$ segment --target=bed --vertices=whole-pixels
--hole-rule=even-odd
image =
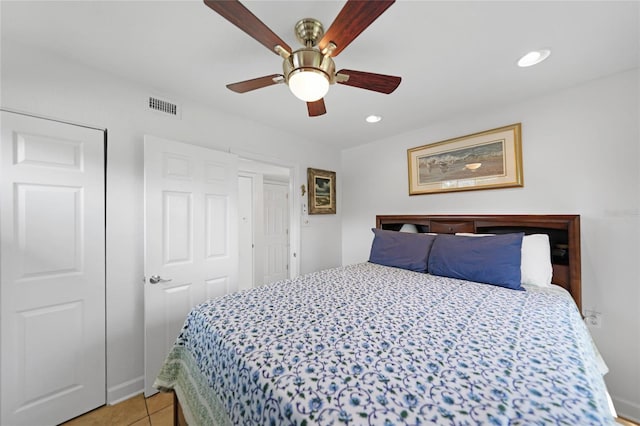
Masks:
[[[154,385],[160,390],[176,392],[176,422],[198,425],[415,424],[471,425],[476,424],[545,424],[590,425],[615,424],[608,403],[601,362],[581,317],[579,215],[377,215],[369,262],[325,270],[208,301],[193,308]],[[552,285],[523,284],[525,259],[524,242],[541,236],[547,240],[547,271]],[[515,257],[503,266],[489,267],[494,259],[507,259],[518,243],[518,282],[512,287],[487,283],[507,270],[514,272]],[[464,253],[470,246],[485,259],[470,269],[456,260],[472,258]],[[428,253],[416,261],[415,255],[426,243]]]

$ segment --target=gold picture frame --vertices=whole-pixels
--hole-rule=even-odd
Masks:
[[[322,170],[313,168],[307,168],[308,188],[308,214],[336,214],[336,173],[331,171]]]
[[[409,195],[414,195],[512,187],[523,187],[521,133],[521,122],[511,125],[412,148],[407,150],[409,187]]]

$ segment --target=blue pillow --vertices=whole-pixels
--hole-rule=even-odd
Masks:
[[[374,235],[374,239],[371,248],[369,262],[373,263],[421,272],[427,272],[427,260],[429,256],[429,252],[435,238],[435,236],[426,234],[398,232],[372,228]]]
[[[447,235],[443,234],[438,235],[432,247],[428,263],[428,270],[431,274],[496,285],[517,290],[524,290],[521,286],[521,252],[523,233],[512,233],[478,238],[466,236]]]

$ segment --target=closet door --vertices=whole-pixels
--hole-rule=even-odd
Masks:
[[[57,424],[105,404],[105,243],[104,132],[98,130],[2,111],[0,163],[0,303],[1,307],[0,346],[0,425],[38,425]]]

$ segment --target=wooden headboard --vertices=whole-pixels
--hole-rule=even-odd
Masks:
[[[376,220],[376,227],[381,229],[398,230],[405,224],[415,225],[419,232],[447,233],[451,234],[461,232],[500,234],[514,232],[523,232],[527,235],[543,233],[549,235],[551,249],[553,272],[552,282],[566,289],[572,296],[580,312],[582,312],[581,297],[580,215],[377,215]]]

